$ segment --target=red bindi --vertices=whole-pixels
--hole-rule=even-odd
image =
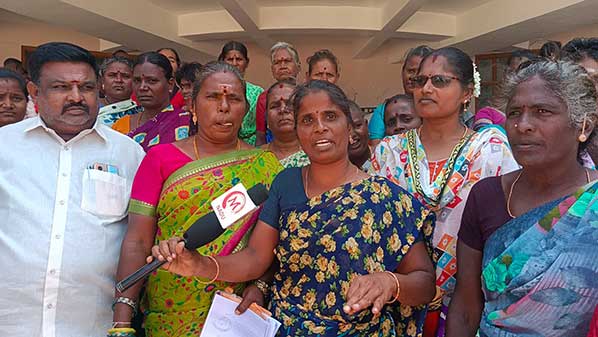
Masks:
[[[219,85],[220,89],[220,91],[224,96],[228,95],[230,88],[231,90],[231,85],[225,84],[221,84]]]

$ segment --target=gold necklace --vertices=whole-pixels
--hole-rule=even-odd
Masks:
[[[305,168],[305,192],[307,197],[309,198],[309,184],[308,180],[309,176],[309,170],[310,166],[309,166]],[[357,166],[354,166],[355,170],[355,174],[357,174],[358,175],[360,170],[359,169]]]
[[[200,156],[199,158],[199,153],[197,143],[197,136],[194,136],[193,143],[194,147],[194,151],[196,159],[197,160],[199,160]]]
[[[515,218],[511,210],[511,200],[513,191],[516,184],[519,180],[522,175],[523,171],[524,170],[521,170],[511,185],[508,196],[507,201],[507,211],[509,215],[511,218]],[[590,181],[590,175],[588,169],[584,169],[586,174],[586,180],[588,184]]]
[[[198,160],[200,159],[197,142],[198,136],[196,135],[193,140],[194,152],[197,161]],[[237,140],[236,147],[236,151],[239,151],[240,149],[240,142],[238,138]]]

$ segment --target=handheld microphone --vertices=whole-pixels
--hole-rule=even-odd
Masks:
[[[243,187],[238,188],[239,184],[223,194],[212,202],[213,207],[218,211],[218,214],[213,211],[202,216],[191,225],[183,235],[183,240],[185,243],[185,248],[189,250],[194,250],[214,240],[220,236],[229,225],[237,221],[254,209],[268,198],[268,190],[263,184],[259,183],[245,192],[251,200],[244,200],[244,193],[237,191],[240,189],[244,191]],[[142,267],[116,284],[116,289],[122,293],[167,262],[155,258],[150,262]]]

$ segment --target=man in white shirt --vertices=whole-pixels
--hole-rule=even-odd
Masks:
[[[39,116],[0,129],[0,209],[0,337],[38,336],[49,337],[65,337],[104,336],[110,326],[115,277],[121,243],[126,229],[126,211],[133,179],[144,153],[141,147],[131,139],[95,121],[99,108],[98,97],[97,66],[94,58],[88,51],[69,43],[48,43],[39,47],[29,58],[29,71],[32,80],[27,86],[38,108]]]

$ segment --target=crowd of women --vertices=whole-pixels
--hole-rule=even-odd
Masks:
[[[136,140],[147,152],[133,183],[127,232],[123,242],[116,280],[120,280],[155,258],[168,262],[142,283],[116,295],[112,336],[134,336],[134,317],[140,308],[137,336],[198,336],[216,291],[232,288],[244,299],[238,309],[241,314],[252,301],[267,306],[282,324],[278,336],[312,336],[585,336],[598,330],[592,319],[598,305],[598,174],[595,170],[596,154],[598,39],[574,39],[562,48],[554,42],[542,49],[543,55],[518,53],[509,62],[510,67],[493,106],[472,114],[472,100],[479,95],[481,79],[471,58],[460,49],[416,47],[405,56],[402,79],[405,92],[386,99],[368,120],[356,103],[349,100],[337,84],[340,63],[330,50],[320,50],[307,59],[307,82],[296,83],[301,64],[296,50],[289,43],[277,43],[271,50],[274,83],[266,90],[243,79],[249,63],[247,47],[238,42],[226,43],[218,60],[204,65],[182,62],[173,49],[140,54],[133,65],[127,57],[115,56],[106,60],[101,67],[102,105],[99,120]],[[187,250],[180,238],[194,221],[211,211],[211,200],[240,182],[248,188],[259,183],[269,186],[269,197],[262,207],[229,227],[217,239],[194,251]],[[24,118],[28,95],[23,78],[9,70],[0,70],[0,127]]]

